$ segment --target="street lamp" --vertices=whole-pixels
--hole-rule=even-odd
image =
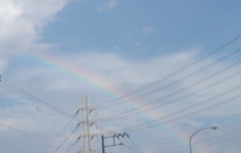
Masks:
[[[199,132],[207,129],[211,129],[216,130],[217,128],[217,126],[211,126],[213,127],[209,127],[201,129],[192,134],[189,140],[190,146],[190,153],[192,153],[192,151],[191,140],[194,135]]]

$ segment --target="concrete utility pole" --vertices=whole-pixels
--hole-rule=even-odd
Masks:
[[[105,150],[106,147],[112,147],[121,145],[125,145],[122,143],[118,143],[116,144],[115,138],[118,138],[119,140],[119,137],[123,137],[124,139],[124,135],[125,136],[129,137],[129,135],[125,133],[123,134],[115,134],[112,136],[104,137],[104,136],[103,134],[101,138],[102,140],[102,153],[106,153]],[[104,138],[105,140],[107,138],[112,138],[113,140],[113,144],[105,146],[104,142]]]

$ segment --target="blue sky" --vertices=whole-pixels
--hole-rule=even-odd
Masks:
[[[18,1],[10,0],[1,0],[0,6],[0,70],[2,78],[0,85],[0,153],[7,153],[20,152],[53,153],[60,144],[70,134],[72,135],[56,153],[64,153],[83,131],[82,127],[73,133],[70,132],[77,126],[77,121],[70,121],[69,115],[64,115],[49,106],[50,105],[69,114],[74,114],[77,108],[81,106],[83,95],[88,95],[91,106],[96,106],[98,115],[91,115],[92,119],[100,121],[90,130],[94,133],[110,135],[116,132],[127,132],[133,142],[137,145],[138,149],[128,140],[121,140],[125,145],[106,149],[110,152],[146,152],[153,153],[166,152],[173,153],[189,151],[189,137],[196,131],[205,127],[218,126],[217,131],[207,130],[194,137],[193,144],[194,153],[240,153],[240,100],[241,87],[240,74],[240,55],[241,14],[240,1],[234,0],[211,1],[171,0],[164,1],[156,0],[151,1],[135,0],[44,0],[37,1],[27,0]],[[83,140],[79,141],[69,152],[78,152],[82,148]],[[96,137],[93,141],[93,148],[101,149],[100,137]],[[47,148],[57,136],[57,140],[52,147]],[[28,135],[26,131],[37,135]],[[68,124],[67,129],[62,130]]]
[[[102,52],[114,52],[126,57],[130,57],[134,59],[139,58],[146,58],[185,50],[200,46],[209,48],[213,42],[224,43],[227,39],[210,38],[212,34],[217,31],[222,30],[217,35],[222,36],[224,35],[229,38],[230,33],[234,34],[239,29],[237,25],[229,25],[233,22],[240,23],[237,19],[240,15],[237,1],[228,2],[226,1],[219,2],[215,1],[206,2],[208,1],[152,1],[151,3],[146,1],[142,2],[136,1],[113,1],[113,6],[108,6],[109,1],[90,1],[80,2],[76,1],[68,4],[62,11],[57,14],[56,20],[53,24],[49,24],[44,32],[44,42],[60,43],[58,49],[60,53],[63,49],[66,52],[92,51],[95,50]],[[229,24],[228,30],[224,29]],[[101,7],[104,10],[98,11]]]

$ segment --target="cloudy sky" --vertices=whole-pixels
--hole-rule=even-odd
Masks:
[[[121,153],[167,153],[189,152],[189,139],[193,133],[204,128],[208,128],[192,137],[192,150],[196,153],[240,153],[241,127],[241,44],[241,2],[237,0],[210,1],[172,0],[154,0],[150,1],[138,0],[25,0],[0,0],[0,70],[1,74],[0,91],[0,153],[32,153],[76,153],[83,150],[83,137],[76,141],[84,133],[83,123],[76,127],[83,117],[82,111],[75,115],[76,111],[83,106],[83,97],[87,96],[90,107],[95,109],[90,113],[90,119],[96,123],[91,126],[92,142],[92,148],[97,152],[101,152],[101,135],[108,137],[117,133],[128,134],[130,138],[115,138],[116,144],[124,144],[112,147],[106,147],[106,152]],[[105,138],[106,145],[112,145],[111,139]],[[219,127],[215,130],[208,127]]]

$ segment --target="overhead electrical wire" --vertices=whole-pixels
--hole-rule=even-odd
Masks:
[[[241,129],[237,129],[239,130],[234,130],[230,132],[227,132],[223,134],[216,136],[214,136],[210,138],[204,139],[200,141],[192,143],[193,145],[197,144],[201,144],[207,142],[209,142],[211,140],[220,139],[222,137],[235,133],[239,132]],[[171,146],[173,147],[169,150],[168,148],[168,151],[178,149],[176,150],[180,149],[180,146],[175,147]],[[213,143],[209,145],[217,144],[215,142]],[[206,145],[204,146],[210,146],[208,145],[210,144]],[[161,150],[159,151],[163,151],[165,150]],[[238,139],[240,137],[239,135]],[[224,143],[226,141],[225,139]],[[207,133],[206,131],[205,133]],[[219,141],[218,143],[220,143]],[[183,147],[185,147],[184,145]],[[167,151],[166,149],[165,151]]]
[[[133,145],[132,148],[132,150],[134,146],[135,149],[133,150],[136,150],[135,153],[136,151],[140,153],[141,152],[138,147],[135,146],[134,142],[130,139],[129,134],[128,136],[127,134],[121,137],[125,140],[125,136],[127,136],[129,140],[132,144]],[[106,128],[99,126],[99,128],[106,130],[115,134],[115,133],[119,133],[119,132],[112,130],[110,130]],[[123,141],[118,137],[116,137],[124,144],[126,143],[123,143]],[[127,143],[130,145],[128,142]]]
[[[5,89],[9,90],[24,97],[28,99],[33,100],[36,102],[43,104],[49,108],[59,113],[61,113],[61,114],[66,116],[71,117],[71,119],[63,129],[62,131],[64,131],[67,127],[72,121],[74,119],[76,119],[76,115],[77,115],[79,111],[78,109],[74,116],[52,105],[51,105],[44,101],[28,93],[22,89],[14,85],[8,81],[4,79],[1,79],[4,81],[6,81],[4,82],[0,82],[2,83],[8,86],[9,87],[1,86],[1,87]],[[65,142],[66,141],[68,140],[71,135],[76,129],[76,127],[70,134],[58,147],[54,152],[55,153]],[[44,151],[44,153],[53,145],[57,138],[55,139]],[[11,87],[15,89],[8,88]],[[58,137],[60,135],[56,136]],[[78,118],[77,120],[79,120]],[[5,82],[6,82],[8,82],[6,83]]]
[[[198,70],[193,72],[192,73],[185,76],[163,86],[159,87],[155,89],[145,93],[133,98],[130,99],[133,100],[146,96],[161,90],[161,89],[165,89],[165,88],[177,83],[187,79],[190,77],[191,77],[203,71],[204,70],[205,70],[219,63],[236,54],[237,53],[239,53],[241,48],[240,48],[238,49],[237,49],[231,52],[227,55],[223,57],[218,60],[213,62],[214,63],[210,63],[210,64],[205,66]]]
[[[58,112],[66,116],[70,117],[70,114],[52,105],[48,104],[41,100],[35,97],[35,98],[32,97],[34,99],[37,101],[38,101],[43,104],[49,108]],[[135,94],[146,89],[147,88],[154,86],[157,82],[158,83],[160,82],[159,81],[155,82],[152,84],[151,84],[144,88],[142,88],[133,92],[123,96],[124,97]],[[113,102],[118,100],[121,98],[119,98],[115,99],[108,102]],[[137,96],[139,97],[135,97],[137,98],[141,98],[141,96]],[[150,93],[144,93],[148,95]],[[30,97],[27,93],[27,97],[28,95],[31,99],[31,95]],[[111,106],[113,105],[117,105],[115,104],[111,104]],[[185,69],[185,67],[183,71],[186,70],[187,68]],[[176,74],[180,73],[178,72],[178,70]],[[110,107],[109,105],[105,107]],[[123,102],[118,103],[120,104]],[[72,122],[73,117],[71,120]],[[175,73],[172,74],[175,75]],[[65,142],[64,140],[63,144]],[[141,95],[144,96],[146,95]],[[182,72],[181,70],[180,72]],[[165,78],[164,80],[166,80]]]
[[[156,139],[158,140],[154,140],[146,142],[144,142],[136,145],[139,147],[146,147],[146,144],[151,143],[153,143],[149,145],[155,145],[157,142],[159,146],[164,144],[167,143],[173,143],[177,140],[171,140],[163,141],[163,139]],[[205,142],[205,141],[219,138],[220,137],[234,133],[241,130],[240,129],[240,128],[236,130],[233,130],[230,132],[219,135],[208,139],[203,140],[200,142],[195,142],[198,143]],[[230,128],[228,127],[233,126],[237,124],[240,124],[240,122],[236,122],[234,123],[228,124],[223,126],[219,126],[218,128],[219,130],[225,128]],[[189,132],[185,132],[185,135],[189,133],[190,133],[190,135],[193,133],[193,131],[192,133],[189,129]],[[172,150],[180,148],[178,147],[174,147],[176,148],[172,148]],[[235,117],[237,115],[234,115],[231,117]],[[204,134],[209,132],[207,131],[205,132],[204,133]],[[189,135],[187,139],[186,137],[187,140],[190,136]],[[217,121],[215,122],[220,122],[218,121]],[[184,134],[183,132],[182,134]]]
[[[72,144],[64,153],[68,153],[73,147],[74,145],[75,147],[75,145],[79,140],[79,138],[73,143]]]
[[[62,133],[63,133],[73,120],[75,116],[79,113],[79,110],[77,110],[75,114],[71,119],[64,127],[54,140],[52,142],[43,152],[43,153],[47,153],[46,152],[50,147],[52,147],[52,146]]]
[[[233,140],[237,139],[241,139],[241,136],[237,136],[239,137],[234,137],[221,141],[214,143],[205,145],[208,146],[209,146],[217,144],[222,143]]]
[[[8,81],[6,79],[2,78],[2,82],[0,82],[0,86],[1,87],[7,90],[14,92],[14,93],[19,95],[25,98],[30,100],[41,104],[48,108],[65,116],[72,118],[74,116],[65,111],[59,108],[44,101],[32,95],[20,88],[14,85]],[[79,119],[75,117],[76,120],[81,120]],[[5,86],[1,85],[2,84],[7,85]]]
[[[211,138],[205,139],[194,143],[192,144],[197,144],[201,143],[215,139],[217,139],[221,137],[226,136],[231,134],[236,133],[240,131],[241,131],[241,129],[236,129],[238,130],[233,130],[230,132],[225,133]]]
[[[127,142],[125,143],[128,144],[132,150],[133,152],[137,153],[141,153],[141,151],[139,149],[129,142],[124,138],[121,138],[125,141],[123,142]]]
[[[158,106],[152,107],[154,108],[152,108],[142,110],[146,112],[154,110],[167,105],[172,104],[172,103],[177,102],[183,99],[198,93],[210,87],[214,87],[215,86],[221,82],[226,79],[230,79],[234,77],[235,76],[236,76],[241,73],[241,69],[239,72],[234,74],[234,75],[229,76],[221,80],[214,83],[210,84],[209,85],[202,88],[190,94],[185,95],[177,98],[173,100],[167,102]],[[115,116],[111,118],[103,119],[100,121],[104,122],[118,119],[123,118],[129,116],[138,114],[140,112],[129,112],[125,114],[124,113],[117,117]]]
[[[104,103],[98,104],[100,105],[95,105],[95,107],[105,107],[116,106],[123,103],[122,101],[117,103],[112,103],[119,100],[120,100],[125,97],[133,95],[156,85],[165,80],[169,79],[169,78],[178,74],[188,69],[201,62],[207,58],[223,49],[235,42],[239,40],[241,37],[241,35],[238,35],[233,39],[229,41],[221,46],[205,55],[192,63],[191,63],[183,68],[168,75],[159,80],[152,83],[144,87],[129,93],[117,98],[111,100]]]
[[[47,137],[33,133],[26,131],[15,128],[7,125],[5,125],[1,123],[0,122],[0,126],[4,127],[9,129],[23,134],[26,135],[39,139],[43,140],[44,141],[49,143],[49,140],[53,140],[52,141],[54,140],[59,143],[62,143],[62,141],[56,140],[52,138]],[[68,145],[72,145],[73,144],[65,143]],[[57,145],[56,143],[55,145]]]
[[[136,147],[136,149],[139,153],[143,153],[142,152],[136,145],[130,138],[128,135],[129,142],[130,141],[134,147],[135,149]]]
[[[175,95],[193,87],[199,84],[220,74],[241,63],[241,60],[238,60],[238,61],[228,66],[223,68],[216,72],[200,80],[189,85],[174,92],[160,98],[156,100],[150,102],[147,104],[151,104],[156,103],[167,98],[172,97]],[[141,109],[142,107],[145,112],[149,111],[165,106],[181,100],[182,99],[192,96],[195,94],[205,90],[206,89],[211,88],[220,84],[221,83],[226,81],[240,74],[241,72],[241,70],[236,73],[220,80],[216,82],[206,86],[194,92],[195,93],[187,94],[187,95],[176,98],[176,100],[172,100],[171,102],[167,102],[163,104],[159,104],[153,108],[151,108],[145,109],[145,106],[141,106],[137,108]],[[139,110],[135,109],[129,109],[129,110],[113,115],[110,117],[101,118],[100,120],[103,121],[108,121],[117,119],[125,117],[131,115],[139,114],[140,113]]]
[[[237,113],[235,116],[238,115]]]
[[[174,142],[177,140],[171,140],[174,138],[170,137],[165,137],[165,138],[153,140],[140,143],[136,144],[137,146],[141,147],[145,147],[146,144],[153,143],[149,145],[155,145],[155,143],[156,143],[160,144],[158,145],[170,142]],[[218,127],[219,131],[220,129],[229,128],[232,126],[233,128],[234,124],[236,126],[237,124],[241,124],[241,122],[236,122],[232,123],[223,125],[219,125]],[[188,130],[184,132],[181,132],[182,135],[186,135],[188,139],[190,136],[187,135],[190,134],[190,135],[193,134],[193,130]],[[238,116],[236,115],[241,115],[241,113],[237,114],[236,114],[224,119],[218,120],[216,121],[215,119],[215,123],[220,123],[218,122],[222,121]],[[208,133],[208,131],[204,131],[203,133],[206,134],[204,133]],[[170,139],[168,140],[162,141],[164,140],[162,139]],[[236,130],[234,131],[239,131],[240,129]],[[233,130],[232,132],[234,132]]]
[[[119,100],[123,97],[126,97],[132,95],[148,88],[155,85],[155,84],[163,81],[170,77],[179,73],[190,67],[194,64],[195,65],[197,63],[193,63],[193,64],[191,64],[188,66],[182,69],[167,76],[162,79],[157,81],[157,82],[152,83],[148,85],[143,88],[140,89],[127,94],[121,97],[116,98],[104,103],[97,105],[96,106],[104,105],[105,104]],[[202,26],[202,27],[196,31],[199,31],[206,28],[207,26],[213,22],[218,19],[222,16],[223,16],[223,14],[227,13],[226,11],[225,13],[221,14],[216,17],[210,22],[209,21],[206,25]],[[234,7],[238,5],[234,5],[232,6],[227,10],[231,10]],[[209,56],[211,55],[207,55],[203,57],[204,59],[208,57]],[[239,20],[234,20],[237,21]],[[211,53],[212,55],[212,52]],[[202,62],[202,59],[201,60]]]
[[[140,98],[139,96],[138,98]],[[53,109],[52,107],[51,109]],[[67,115],[66,113],[65,115]],[[49,108],[50,108],[50,107],[49,106]],[[59,113],[60,113],[60,112],[59,111]]]
[[[186,117],[196,114],[200,113],[201,112],[206,111],[210,109],[215,107],[220,106],[229,102],[233,100],[235,100],[241,97],[241,94],[239,94],[237,95],[225,100],[217,102],[217,103],[210,105],[212,106],[207,106],[199,110],[195,110],[195,112],[193,112],[186,114],[183,115],[166,121],[162,121],[163,125],[165,123],[169,123],[180,119]],[[154,127],[158,125],[160,123],[153,123],[153,121],[149,121],[147,122],[146,122],[131,126],[123,129],[125,131],[130,132],[134,130],[135,131],[137,131],[137,129],[141,130],[140,126],[144,126],[148,124],[152,124],[147,126],[149,127],[148,128]],[[203,102],[200,102],[196,105],[195,105],[187,107],[180,111],[180,110],[174,113],[170,114],[166,116],[165,117],[167,117],[178,114],[180,112],[184,112],[184,111],[189,109],[193,107],[195,107],[199,105],[201,106]],[[224,95],[233,91],[241,88],[241,85],[239,85],[225,92],[221,95],[220,94],[219,97]],[[154,119],[158,121],[163,119],[164,117],[159,117],[159,118]],[[207,101],[209,101],[218,97],[218,96],[214,96]],[[146,128],[145,126],[144,130]],[[205,102],[207,102],[206,100]]]
[[[209,147],[207,146],[212,146],[217,144],[224,143],[228,141],[230,142],[230,141],[238,139],[241,139],[241,136],[235,136],[237,137],[233,137],[225,139],[221,141],[216,142],[207,144],[203,144],[202,147],[204,146]],[[174,148],[170,149],[168,151],[175,150],[173,149]],[[198,146],[195,148],[200,148]],[[207,141],[209,141],[208,139]],[[166,150],[164,150],[166,151],[168,150]],[[204,140],[204,142],[205,142],[205,141]],[[176,148],[175,147],[175,149],[176,149]],[[178,148],[177,149],[178,151]]]
[[[56,153],[63,145],[70,137],[77,129],[77,127],[81,124],[77,124],[77,125],[73,131],[63,140],[65,141],[61,141],[63,142],[57,147],[53,153]]]
[[[204,145],[206,144],[203,145],[208,146],[209,146],[221,143],[235,139],[240,138],[240,135],[239,137],[229,138],[222,141],[211,143],[209,141],[213,140],[214,139],[218,139],[218,138],[226,136],[233,133],[238,132],[236,131],[230,131],[232,132],[228,132],[217,136],[214,136],[211,138],[206,139],[193,143],[193,145],[198,144],[202,144],[203,142],[209,142],[209,144]],[[169,145],[173,148],[163,150],[159,150],[160,152],[164,152],[169,151],[169,152],[171,151],[175,151],[175,150],[180,152],[181,150],[186,148],[186,146],[177,146]],[[163,145],[159,143],[159,146],[161,146]],[[205,133],[207,133],[206,131]]]
[[[125,147],[124,145],[120,147],[119,153],[125,153],[125,149],[124,151]]]
[[[123,145],[126,147],[128,147],[126,148],[130,150],[130,151],[134,153],[138,153],[137,149],[136,151],[135,149],[131,144],[130,146],[130,142],[129,144],[122,136],[123,140],[118,137],[116,137],[121,143]],[[126,144],[127,144],[127,145],[126,146]]]
[[[230,152],[236,149],[240,149],[241,147],[241,145],[238,145],[240,146],[228,148],[225,150],[222,149],[223,152]],[[241,150],[236,150],[239,152],[241,152]]]
[[[164,141],[161,139],[156,139],[158,140],[154,140],[146,142],[144,142],[136,145],[138,146],[142,146],[148,143],[153,143],[157,142],[160,144],[171,142],[173,141],[173,142],[177,140],[168,140],[163,142]],[[215,120],[216,123],[218,123],[222,121],[222,122],[226,120],[230,119],[234,117],[236,117],[240,115],[241,115],[241,113],[237,113],[239,114],[232,115],[226,118],[218,120]],[[226,124],[222,126],[219,125],[219,129],[226,128],[237,124],[241,124],[239,122],[235,123],[237,122],[229,124]],[[191,134],[192,132],[191,130],[187,130],[187,131],[181,133],[187,135],[188,133]],[[111,130],[104,128],[102,129],[104,129],[114,133],[118,133],[119,132]],[[164,139],[170,139],[173,137],[167,137]],[[158,141],[163,141],[161,142]],[[102,128],[101,126],[100,128]]]
[[[192,33],[190,34],[192,35],[185,36],[187,37],[183,39],[179,42],[177,44],[183,43],[186,39],[191,38],[200,31],[201,31],[206,28],[213,23],[219,19],[221,19],[221,17],[222,17],[235,7],[236,7],[238,3],[237,3],[233,5],[225,11],[224,11],[220,14],[214,18],[209,22],[207,22],[207,23],[202,25],[201,28],[198,29]]]
[[[210,109],[215,107],[220,106],[231,101],[231,100],[235,100],[241,97],[241,93],[240,95],[235,96],[227,100],[219,102],[219,103],[211,105],[211,106],[203,108],[199,110],[197,110],[194,112],[189,113],[172,119],[166,121],[162,121],[162,123],[168,123],[179,120],[186,117],[190,117],[192,115],[197,114],[201,112],[206,111]],[[158,125],[158,123],[153,123],[153,121],[148,121],[150,122],[146,122],[141,124],[135,125],[128,127],[127,128],[129,129],[124,129],[125,131],[132,132],[145,129],[148,128],[148,129],[154,127]],[[148,127],[143,127],[141,128],[138,126],[145,125],[152,123],[154,124],[148,125]],[[163,117],[159,118],[156,120],[161,120],[162,118]]]

